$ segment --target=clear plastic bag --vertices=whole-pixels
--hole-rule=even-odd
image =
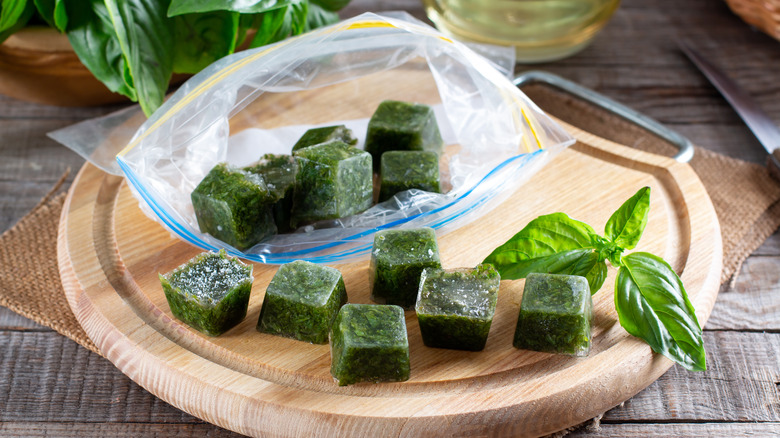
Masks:
[[[363,257],[370,253],[374,231],[392,227],[432,227],[440,233],[455,229],[494,208],[561,150],[574,140],[518,90],[489,60],[406,15],[364,15],[273,45],[235,54],[220,60],[186,82],[138,131],[116,159],[145,211],[179,237],[206,250],[225,248],[234,255],[262,263],[284,263],[299,259],[323,263],[337,263]],[[363,143],[367,121],[380,102],[389,99],[431,104],[446,145],[442,160],[446,194],[409,190],[354,216],[308,226],[287,234],[279,234],[241,252],[200,231],[190,200],[191,192],[216,163],[225,161],[238,166],[250,165],[265,153],[288,153],[299,136],[310,127],[346,124]]]

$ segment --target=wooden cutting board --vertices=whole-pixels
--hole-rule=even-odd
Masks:
[[[260,333],[255,330],[264,292],[277,267],[257,264],[254,268],[255,278],[247,319],[217,339],[201,335],[172,316],[157,278],[201,251],[177,239],[141,212],[125,181],[86,164],[75,179],[64,208],[59,231],[58,256],[64,290],[75,315],[103,354],[129,377],[165,401],[200,418],[236,432],[256,436],[401,436],[442,435],[537,436],[575,425],[608,410],[642,390],[672,366],[672,362],[653,352],[644,342],[627,334],[619,324],[613,302],[614,267],[601,291],[594,296],[595,318],[593,350],[586,359],[514,349],[512,341],[524,281],[503,281],[494,320],[484,352],[465,352],[424,347],[414,312],[406,312],[411,361],[411,377],[408,382],[338,386],[329,374],[330,357],[328,345],[314,345]],[[444,267],[474,266],[537,215],[561,211],[601,229],[613,211],[643,185],[652,187],[650,221],[638,248],[662,256],[680,274],[703,326],[718,294],[722,252],[719,224],[704,187],[688,165],[606,141],[573,127],[563,125],[579,140],[489,214],[438,239]],[[340,265],[351,302],[369,303],[367,261]]]

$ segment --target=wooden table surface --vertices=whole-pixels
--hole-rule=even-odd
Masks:
[[[706,56],[725,68],[780,125],[780,43],[746,25],[718,0],[624,0],[611,22],[586,50],[566,60],[534,66],[561,75],[613,98],[668,125],[702,147],[749,161],[763,162],[764,154],[759,144],[726,103],[676,48],[676,38],[691,38]],[[606,413],[599,423],[573,431],[570,436],[607,437],[638,436],[780,436],[780,233],[775,234],[746,260],[733,287],[723,286],[711,317],[704,329],[709,370],[695,374],[676,366],[632,399]],[[0,307],[0,436],[231,436],[235,435],[176,409],[142,389],[116,369],[110,362],[44,327]],[[36,204],[67,168],[73,169],[69,181],[84,162],[79,156],[46,137],[45,133],[122,107],[60,108],[28,103],[0,96],[0,230],[7,230]],[[346,18],[364,11],[405,10],[422,19],[425,15],[418,0],[354,0],[341,14]]]

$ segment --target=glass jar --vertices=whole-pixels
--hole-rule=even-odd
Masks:
[[[544,62],[564,58],[582,50],[605,25],[619,5],[620,0],[423,0],[428,17],[442,32],[460,40],[500,45],[515,46],[518,63]]]

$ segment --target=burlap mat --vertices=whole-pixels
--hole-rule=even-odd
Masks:
[[[57,237],[60,214],[65,200],[65,193],[57,194],[67,174],[66,173],[36,207],[15,225],[0,236],[0,305],[34,321],[47,326],[72,339],[91,351],[100,354],[97,348],[81,327],[71,310],[64,294],[60,279],[57,261]]]
[[[56,244],[59,219],[64,200],[64,193],[55,195],[58,185],[26,216],[0,237],[0,304],[34,321],[50,327],[92,351],[100,353],[80,326],[67,304],[59,278],[56,255]],[[721,281],[726,282],[738,271],[742,263],[780,224],[780,186],[769,175],[765,167],[731,158],[697,147],[691,165],[706,187],[714,205],[721,225],[724,250],[724,266]],[[557,91],[538,85],[524,88],[527,94],[545,110],[568,123],[605,138],[651,152],[671,155],[675,152],[674,147],[625,121]]]

